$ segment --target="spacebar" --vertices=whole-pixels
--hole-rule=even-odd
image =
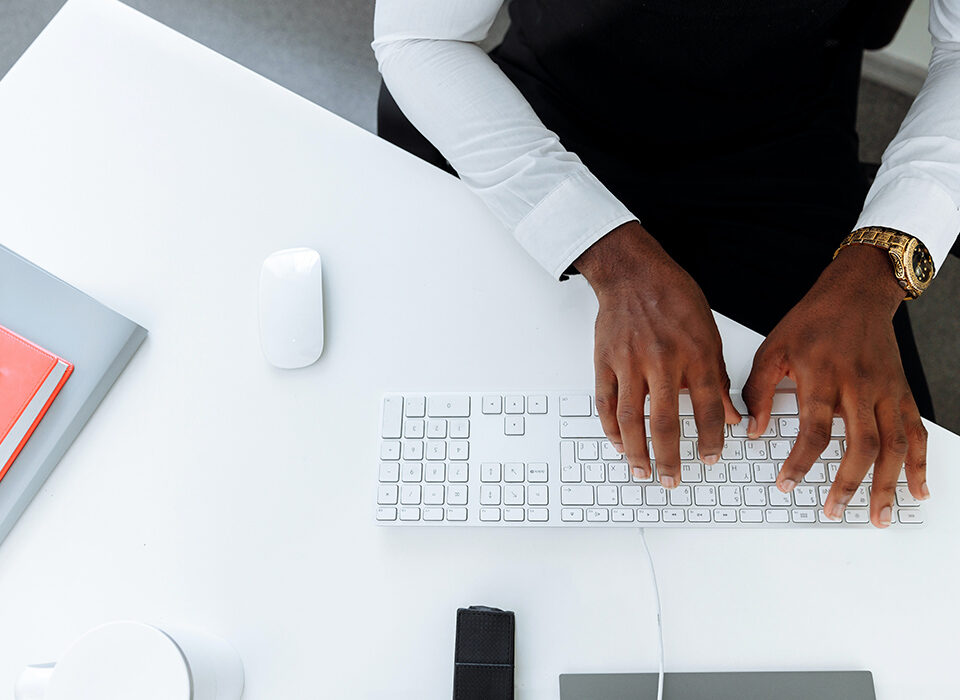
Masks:
[[[603,438],[605,435],[599,418],[593,417],[565,417],[560,419],[560,438]]]

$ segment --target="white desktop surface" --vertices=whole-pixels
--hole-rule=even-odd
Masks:
[[[310,697],[419,700],[450,697],[456,608],[478,603],[517,612],[517,700],[556,699],[560,672],[656,670],[656,640],[649,580],[636,531],[612,530],[378,528],[373,521],[380,395],[386,389],[591,388],[594,300],[581,279],[558,285],[530,260],[461,184],[322,109],[112,0],[71,0],[0,84],[0,237],[11,248],[145,326],[151,335],[0,550],[0,689],[10,689],[21,666],[55,659],[73,638],[103,621],[128,618],[201,627],[230,639],[245,660],[248,700]],[[648,534],[662,587],[668,670],[798,669],[870,669],[881,700],[955,698],[960,562],[960,438],[931,425],[928,527],[879,531],[656,531]],[[262,259],[277,248],[312,245],[323,255],[327,343],[319,363],[303,371],[270,368],[259,353],[256,284]],[[742,384],[759,337],[721,319],[731,378]]]

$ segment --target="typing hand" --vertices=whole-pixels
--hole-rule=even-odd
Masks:
[[[724,366],[719,332],[702,291],[690,276],[676,264],[638,222],[627,223],[610,232],[581,255],[574,264],[597,293],[599,308],[595,330],[596,404],[604,432],[617,449],[625,454],[636,476],[646,479],[651,470],[644,419],[645,396],[651,395],[650,431],[659,479],[662,485],[671,489],[679,483],[680,455],[679,390],[689,388],[694,411],[701,459],[709,465],[718,461],[724,441],[724,422],[737,423],[741,420],[729,397],[730,382]]]
[[[871,520],[876,527],[886,527],[890,522],[898,477],[905,460],[909,489],[917,500],[929,497],[925,473],[927,434],[903,371],[891,319],[904,294],[893,276],[886,252],[867,245],[846,247],[827,268],[804,298],[783,318],[760,347],[742,395],[754,420],[748,422],[748,436],[757,437],[768,425],[774,386],[786,375],[797,383],[801,427],[793,449],[780,470],[777,485],[784,493],[793,490],[828,445],[834,414],[844,417],[847,446],[824,508],[827,517],[838,520],[871,466],[875,465],[871,495]]]

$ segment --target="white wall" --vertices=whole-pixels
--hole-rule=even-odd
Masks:
[[[931,53],[931,41],[928,28],[928,20],[930,0],[914,0],[897,35],[891,45],[884,49],[881,54],[904,61],[912,66],[926,70]]]

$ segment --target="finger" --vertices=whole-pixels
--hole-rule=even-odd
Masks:
[[[810,390],[810,379],[798,384],[797,396],[799,408],[799,432],[790,453],[781,468],[777,480],[778,488],[784,492],[791,492],[805,475],[827,447],[830,441],[832,422],[836,405],[836,394],[821,384],[815,385],[815,389]]]
[[[659,481],[665,488],[673,489],[679,481],[679,466],[680,462],[679,447],[680,426],[679,421],[679,378],[666,374],[662,374],[652,385],[651,390],[650,426],[653,448]]]
[[[723,387],[721,379],[713,373],[688,381],[690,385],[690,396],[693,407],[697,433],[698,448],[700,459],[706,464],[712,465],[718,461],[723,447],[724,438],[725,410],[723,399],[725,395],[729,400],[729,395]]]
[[[833,520],[840,520],[847,505],[869,469],[874,463],[880,451],[880,440],[875,413],[876,402],[872,399],[861,396],[842,399],[842,413],[846,425],[847,447],[842,458],[837,475],[824,505],[824,515]]]
[[[605,363],[597,363],[595,371],[595,403],[604,432],[611,443],[618,452],[623,453],[623,442],[616,413],[617,401],[617,377],[613,370]]]
[[[891,521],[897,481],[907,453],[908,442],[897,402],[893,400],[887,400],[878,405],[875,412],[880,441],[880,449],[874,465],[873,483],[871,489],[871,520],[876,527],[888,527]]]
[[[751,372],[742,390],[741,395],[747,406],[749,414],[748,429],[748,437],[756,440],[766,429],[769,421],[776,384],[785,376],[785,370],[783,364],[778,357],[778,353],[768,350],[762,344],[755,356]]]
[[[923,423],[912,395],[908,395],[902,406],[902,413],[908,444],[907,454],[905,460],[905,468],[908,486],[912,495],[919,500],[926,500],[931,496],[926,480],[927,431]]]
[[[648,455],[644,421],[644,404],[647,391],[646,386],[642,379],[622,375],[618,378],[620,382],[618,389],[616,417],[626,458],[636,477],[645,478],[651,474],[650,460]]]

